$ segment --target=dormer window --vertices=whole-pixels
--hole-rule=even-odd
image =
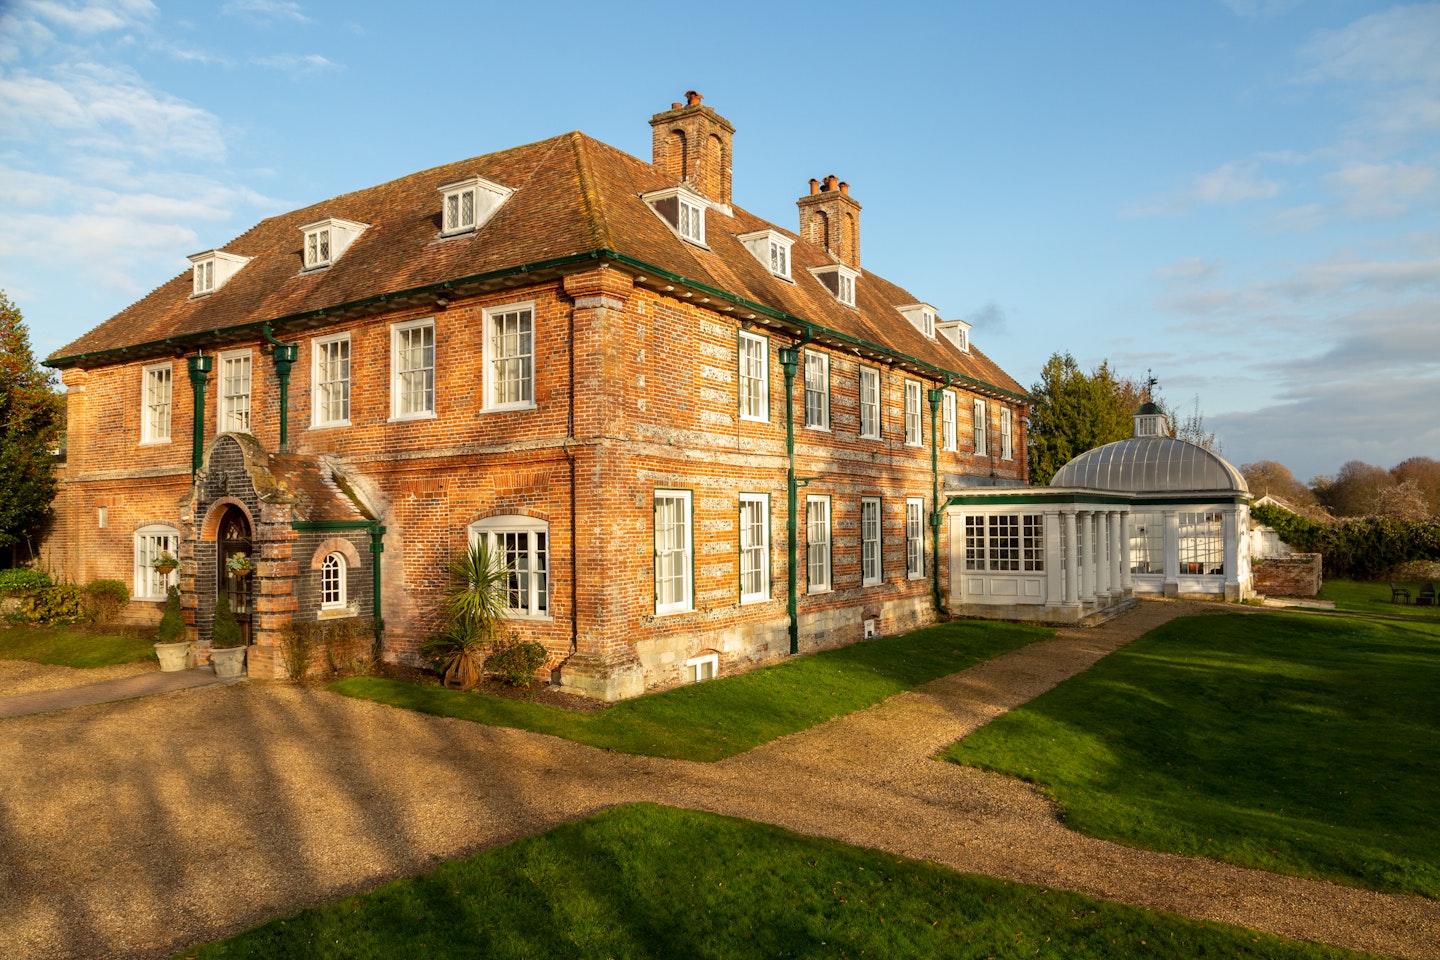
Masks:
[[[970,324],[960,320],[953,320],[949,321],[936,321],[936,327],[939,333],[948,339],[962,352],[968,353],[970,349],[969,332],[971,328]]]
[[[855,284],[860,275],[858,271],[839,264],[832,264],[827,266],[811,268],[811,271],[840,303],[852,307],[856,306],[855,293]]]
[[[937,317],[937,309],[928,304],[919,303],[897,308],[910,322],[918,330],[929,339],[935,339],[935,332]]]
[[[187,257],[194,265],[192,283],[192,297],[198,297],[210,294],[221,287],[242,267],[252,259],[216,250],[210,250]]]
[[[790,251],[793,240],[773,230],[767,229],[740,235],[736,238],[774,275],[785,280],[791,280],[790,265]]]
[[[641,198],[683,239],[701,246],[705,246],[705,212],[707,204],[703,198],[683,187],[678,186],[643,194]]]
[[[302,269],[307,271],[328,267],[342,255],[348,247],[369,225],[336,218],[329,218],[300,227],[304,237],[302,252]]]
[[[475,231],[484,225],[507,199],[513,194],[513,190],[478,176],[441,186],[437,189],[443,194],[441,235],[447,237]]]

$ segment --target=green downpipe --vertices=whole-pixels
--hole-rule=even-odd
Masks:
[[[193,393],[192,466],[192,479],[203,464],[205,411],[205,389],[209,374],[213,367],[213,358],[199,353],[186,359]]]
[[[298,356],[298,344],[286,344],[274,338],[270,324],[266,323],[262,328],[264,339],[272,345],[272,356],[279,384],[279,403],[280,407],[279,428],[279,452],[289,452],[288,439],[288,414],[289,386],[292,367]]]
[[[807,325],[804,329],[804,337],[797,345],[779,348],[779,359],[784,371],[786,388],[786,447],[788,463],[787,478],[787,602],[789,649],[791,655],[798,654],[797,557],[797,485],[793,405],[793,382],[800,363],[801,349],[813,339],[813,332]]]
[[[938,411],[943,401],[944,388],[933,388],[928,393],[931,412],[932,458],[932,511],[930,519],[932,530],[932,568],[933,596],[935,607],[938,613],[948,616],[949,612],[942,599],[940,579],[940,535],[942,520],[940,505],[938,471],[938,456],[940,439],[937,430]],[[951,384],[948,374],[945,379],[945,389]]]

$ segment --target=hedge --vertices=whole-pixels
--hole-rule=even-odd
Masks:
[[[1270,505],[1253,508],[1252,518],[1276,530],[1280,539],[1298,551],[1322,553],[1324,572],[1326,577],[1365,580],[1383,579],[1393,568],[1403,563],[1440,560],[1440,519],[1409,520],[1387,517],[1357,517],[1318,522]]]

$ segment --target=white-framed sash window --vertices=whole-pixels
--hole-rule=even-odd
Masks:
[[[859,436],[864,439],[879,439],[881,435],[881,411],[880,370],[873,368],[861,366],[859,370]]]
[[[1001,458],[1005,460],[1013,460],[1013,413],[1010,407],[1002,407],[1000,411],[1000,430]]]
[[[343,426],[350,424],[351,344],[349,332],[315,339],[312,343],[312,425],[318,427]]]
[[[919,579],[925,577],[924,534],[924,498],[906,498],[906,570],[908,579]]]
[[[770,589],[769,494],[742,494],[739,503],[740,599],[742,603],[755,602],[769,599]]]
[[[923,444],[923,435],[921,405],[921,383],[907,379],[904,384],[904,406],[905,444],[909,446],[919,446]]]
[[[219,353],[219,402],[217,406],[217,431],[249,433],[251,429],[252,360],[250,351],[246,349]]]
[[[974,453],[984,456],[988,454],[987,424],[988,414],[986,400],[976,399],[973,406]]]
[[[392,420],[428,418],[435,416],[436,340],[434,318],[392,324],[391,331],[392,343],[391,360],[392,382]]]
[[[829,355],[808,349],[805,353],[805,424],[807,428],[826,430],[830,429],[829,412]]]
[[[768,347],[766,338],[742,331],[738,337],[739,414],[741,420],[768,422],[769,418]]]
[[[654,543],[656,615],[687,612],[693,609],[693,532],[692,495],[689,491],[661,489],[654,493]]]
[[[957,424],[957,402],[955,394],[950,391],[945,391],[943,395],[942,408],[943,440],[943,448],[947,451],[956,451],[958,447]]]
[[[134,578],[133,597],[137,600],[159,601],[166,599],[167,588],[172,585],[179,586],[179,568],[163,575],[152,566],[152,562],[163,552],[179,557],[180,534],[176,528],[162,524],[150,524],[139,528],[134,534]]]
[[[142,443],[168,443],[171,438],[173,379],[172,363],[166,362],[145,366],[143,372]]]
[[[469,541],[472,546],[484,537],[493,561],[504,566],[506,573],[506,598],[509,615],[515,617],[550,618],[550,598],[551,590],[549,564],[550,555],[549,522],[522,515],[504,515],[484,519],[469,526]]]
[[[832,588],[831,565],[831,505],[829,496],[813,495],[807,497],[807,515],[806,532],[808,588],[809,593],[827,592]]]
[[[486,309],[487,353],[486,375],[488,380],[486,406],[491,410],[526,409],[535,407],[534,392],[535,356],[533,304],[527,303]]]
[[[862,586],[869,586],[881,584],[883,577],[883,559],[882,524],[881,516],[882,502],[879,497],[864,497],[861,501],[861,548]]]

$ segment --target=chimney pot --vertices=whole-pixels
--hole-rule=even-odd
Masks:
[[[693,90],[686,92],[686,106],[694,106],[699,104],[704,96]]]
[[[826,192],[835,191],[838,179],[835,175],[831,174],[824,178],[823,190]]]
[[[845,196],[849,196],[849,184],[846,182],[840,182],[839,187],[840,193]]]
[[[672,102],[671,109],[678,109],[683,108],[684,104],[680,102]]]
[[[815,178],[811,178],[809,181],[810,191],[810,195],[817,195],[820,190],[820,182]]]

